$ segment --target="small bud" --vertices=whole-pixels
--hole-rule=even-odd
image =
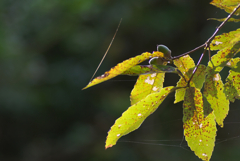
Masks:
[[[162,52],[166,58],[172,59],[170,58],[172,58],[171,55],[171,51],[167,46],[163,45],[158,45],[157,47],[157,51]]]
[[[149,63],[151,65],[163,65],[164,61],[160,58],[159,57],[155,57],[151,59],[150,58]]]

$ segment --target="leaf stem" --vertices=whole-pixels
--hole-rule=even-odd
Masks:
[[[205,42],[206,47],[210,47],[209,46],[211,42],[219,31],[223,26],[232,16],[238,9],[240,6],[240,2],[237,7],[233,10],[231,14],[229,14],[227,18],[220,24],[213,34],[206,42],[206,44]]]
[[[211,60],[210,55],[210,44],[215,37],[219,31],[225,24],[234,14],[240,7],[240,2],[237,6],[228,16],[217,28],[210,38],[203,44],[199,46],[192,50],[178,56],[173,57],[172,60],[177,59],[181,57],[191,53],[195,51],[204,47],[204,50],[195,68],[194,69],[192,74],[188,82],[187,86],[191,85],[190,84],[190,80],[191,81],[196,71],[202,60],[203,56],[204,56],[207,49],[208,49],[209,53],[209,60]]]
[[[195,48],[194,49],[180,55],[172,57],[171,61],[172,60],[179,59],[179,58],[189,54],[198,50],[199,49],[200,49],[206,46],[205,43]]]
[[[203,44],[195,48],[194,49],[180,55],[172,57],[171,61],[172,60],[179,59],[179,58],[189,54],[198,50],[199,49],[204,48],[202,47],[209,48],[209,46],[212,40],[214,39],[216,35],[223,26],[232,16],[240,7],[240,2],[237,7],[233,10],[231,14],[229,14],[227,18],[219,25],[211,37]],[[205,51],[204,52],[207,50],[205,49],[204,49]]]
[[[207,50],[204,50],[204,51],[201,55],[197,64],[193,71],[191,76],[188,82],[188,86],[190,83],[190,82],[192,79],[195,73],[198,68],[198,67],[200,64],[204,55],[205,55],[205,51]]]

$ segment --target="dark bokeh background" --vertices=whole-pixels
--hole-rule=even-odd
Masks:
[[[192,49],[203,43],[214,32],[219,22],[206,20],[211,17],[222,18],[227,16],[224,12],[209,4],[210,1],[176,0],[80,0],[1,0],[0,5],[0,117],[0,161],[7,161],[129,161],[188,160],[195,161],[199,160],[186,146],[185,140],[180,147],[183,136],[182,123],[182,103],[173,104],[174,94],[170,95],[155,113],[148,118],[138,130],[120,139],[117,145],[107,150],[103,149],[107,132],[113,123],[130,104],[129,95],[137,77],[122,76],[83,91],[81,89],[86,86],[107,48],[122,17],[122,23],[112,46],[97,75],[101,74],[123,60],[137,55],[147,51],[151,52],[156,49],[156,44],[165,44],[171,49],[174,56]],[[225,127],[218,132],[217,143],[211,160],[225,160],[232,161],[239,160],[240,138],[232,138],[240,135],[239,103],[237,100],[231,107],[230,113],[226,120]],[[172,74],[166,74],[165,86],[175,84],[179,77]],[[229,23],[221,30],[226,32],[237,28],[239,24]],[[191,55],[197,61],[200,51]],[[144,140],[151,145],[135,143]],[[221,73],[224,79],[227,75],[227,71]],[[148,140],[165,140],[160,142]],[[133,141],[134,143],[124,142]]]

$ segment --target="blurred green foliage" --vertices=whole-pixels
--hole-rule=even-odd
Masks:
[[[172,141],[179,139],[173,145],[178,147],[172,147],[148,145],[120,142],[116,147],[104,150],[105,138],[110,127],[126,108],[130,105],[129,96],[130,91],[137,77],[119,77],[115,79],[83,91],[81,89],[86,86],[111,40],[119,21],[123,20],[114,42],[97,75],[101,74],[116,64],[128,58],[139,54],[143,52],[156,50],[157,44],[165,44],[171,49],[174,56],[190,50],[204,42],[211,34],[219,23],[205,20],[211,17],[226,17],[226,15],[218,9],[204,1],[178,0],[150,0],[146,1],[140,0],[55,0],[50,1],[44,0],[2,0],[0,4],[0,95],[0,160],[5,161],[34,161],[77,160],[132,161],[139,160],[199,160],[195,156],[179,146],[182,139],[182,103],[173,105],[173,95],[163,103],[156,113],[146,120],[140,129],[122,139],[134,141],[153,140],[168,140]],[[227,141],[217,145],[213,154],[212,160],[236,160],[239,156],[239,140]],[[225,139],[240,135],[240,130],[237,124],[227,124],[219,131],[218,138]],[[230,112],[226,121],[239,122],[238,101],[230,106],[234,112]],[[164,85],[175,85],[178,76],[168,74]],[[196,52],[192,57],[197,59],[200,55]],[[234,27],[234,23],[222,30]],[[169,145],[170,143],[162,142]]]

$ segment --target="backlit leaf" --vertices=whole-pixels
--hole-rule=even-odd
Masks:
[[[222,22],[225,21],[226,18],[219,19],[215,18],[210,18],[206,20],[214,20]],[[240,19],[231,18],[227,21],[230,22],[240,22]]]
[[[132,91],[130,96],[131,104],[132,105],[136,103],[142,99],[144,98],[151,93],[159,92],[163,87],[164,77],[165,77],[165,73],[155,73],[151,74],[145,75],[140,75],[138,78],[136,83]]]
[[[222,128],[223,126],[223,122],[228,113],[229,109],[229,101],[226,96],[224,92],[224,86],[219,73],[217,73],[213,75],[207,75],[204,87],[204,89],[203,93],[206,100],[207,101],[206,106],[209,106],[209,108],[213,109],[215,117],[216,117],[216,121]]]
[[[237,42],[217,52],[218,53],[212,56],[211,61],[208,62],[208,66],[206,70],[207,73],[210,74],[215,74],[220,72],[226,65],[240,50],[240,41]]]
[[[227,64],[227,66],[231,67],[233,69],[229,70],[229,74],[227,78],[226,77],[226,82],[224,86],[224,93],[226,94],[227,98],[228,99],[232,102],[236,101],[234,100],[236,99],[240,99],[240,58],[234,58],[236,59],[231,59]]]
[[[206,105],[210,108],[214,110],[214,113],[216,118],[216,122],[222,127],[223,127],[223,122],[228,113],[229,109],[229,100],[228,100],[226,95],[224,92],[224,86],[219,73],[223,68],[231,59],[233,57],[238,53],[240,46],[240,42],[235,43],[235,44],[225,48],[222,50],[218,51],[218,53],[213,56],[212,56],[211,60],[208,64],[208,66],[206,70],[207,75],[205,83],[204,88],[203,94],[206,99]]]
[[[229,32],[230,33],[224,33],[220,35],[215,37],[210,45],[210,49],[213,50],[221,50],[225,48],[226,47],[230,46],[235,43],[239,41],[240,39],[240,29],[237,29],[237,30]]]
[[[236,7],[239,3],[239,0],[213,0],[210,4],[214,5],[219,8],[224,9],[227,13],[231,13]],[[240,13],[240,9],[238,9],[236,13],[235,14],[235,15],[239,15]]]
[[[145,75],[141,75],[139,76],[135,85],[132,91],[130,96],[131,104],[132,105],[144,98],[151,93],[158,92],[162,89],[163,85],[164,79],[165,74],[163,73],[162,72],[173,73],[177,73],[177,69],[171,66],[161,65],[153,65],[153,68],[158,70],[159,72]],[[165,63],[164,63],[162,64],[167,64]],[[161,73],[159,73],[160,71]]]
[[[226,65],[227,67],[232,68],[237,68],[235,67],[239,65],[236,65],[239,63],[240,59],[238,56],[237,58],[232,59],[234,58],[230,59],[230,60]]]
[[[200,158],[207,161],[210,160],[213,150],[215,143],[215,138],[217,129],[216,128],[216,124],[214,118],[213,112],[209,113],[205,118],[204,116],[202,95],[199,89],[192,87],[186,89],[183,105],[183,122],[184,134],[189,147],[190,147],[193,152]]]
[[[175,66],[178,68],[185,77],[187,81],[188,81],[192,73],[193,69],[195,66],[195,64],[192,58],[188,55],[187,55],[185,56],[184,56],[180,58],[173,61]],[[175,96],[175,100],[174,103],[177,103],[183,100],[184,99],[185,91],[187,89],[184,88],[176,90]],[[181,77],[177,84],[177,87],[185,87],[187,84],[185,80]]]
[[[161,65],[137,65],[135,66],[130,68],[122,73],[121,75],[128,75],[132,76],[148,74],[159,73],[177,73],[177,69],[171,66]]]
[[[126,60],[121,63],[117,64],[116,66],[112,68],[108,71],[106,72],[102,75],[96,78],[89,83],[84,89],[88,88],[92,86],[100,83],[110,79],[116,76],[121,74],[130,68],[150,58],[155,57],[162,57],[164,56],[163,53],[159,52],[154,52],[152,53],[146,52],[139,55],[137,56]]]
[[[116,144],[117,140],[124,135],[125,135],[139,128],[139,127],[142,123],[148,116],[154,112],[167,96],[167,95],[175,89],[172,85],[171,87],[167,87],[163,88],[160,92],[152,93],[140,101],[135,104],[131,106],[123,113],[121,117],[117,119],[112,127],[108,133],[105,148],[107,148],[111,147]]]
[[[176,60],[174,60],[174,63],[182,73],[186,79],[188,81],[192,74],[195,64],[191,57],[188,55]],[[191,81],[190,80],[190,85],[199,89],[201,89],[205,80],[205,72],[206,66],[200,64],[193,77]],[[177,89],[175,95],[175,99],[174,103],[180,102],[180,101],[184,100],[185,90],[187,89],[183,88],[181,89]],[[184,87],[188,84],[187,83],[183,77],[181,77],[177,84],[177,87]]]

